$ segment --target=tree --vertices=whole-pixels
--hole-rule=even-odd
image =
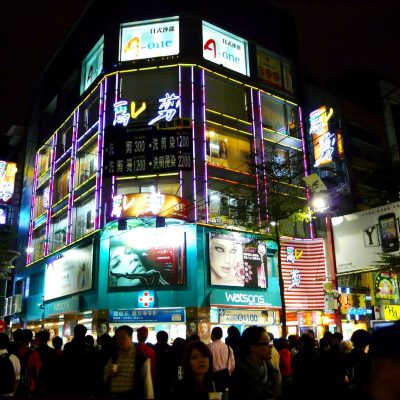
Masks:
[[[379,253],[379,255],[380,259],[375,263],[376,268],[377,266],[377,271],[385,272],[389,272],[400,273],[400,254],[396,252],[397,253]]]

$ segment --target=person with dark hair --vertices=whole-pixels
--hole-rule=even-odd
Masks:
[[[214,327],[211,332],[212,343],[208,344],[208,347],[213,357],[213,369],[215,376],[215,380],[217,387],[217,391],[223,392],[227,389],[229,385],[229,381],[235,367],[235,360],[233,351],[228,345],[223,343],[222,340],[223,332],[221,327]]]
[[[233,326],[228,327],[227,332],[227,336],[225,339],[225,343],[232,348],[234,354],[235,360],[235,362],[238,358],[239,354],[239,352],[240,332],[238,328],[237,327],[232,325]]]
[[[108,383],[110,382],[104,382],[103,376],[104,374],[104,368],[107,363],[116,353],[116,347],[114,339],[107,333],[103,333],[97,340],[98,347],[97,345],[94,355],[94,374],[93,389],[93,393],[95,397],[102,396],[106,396],[110,395],[110,389]]]
[[[199,321],[198,326],[198,335],[201,341],[207,345],[208,344],[212,342],[211,339],[211,334],[210,330],[211,328],[210,321],[205,319],[203,319]]]
[[[292,358],[289,349],[289,343],[287,339],[281,337],[276,340],[276,349],[279,354],[279,367],[281,375],[282,381],[282,393],[283,397],[289,397],[290,392],[292,384],[292,371],[291,362]]]
[[[150,360],[145,358],[143,353],[138,352],[132,341],[133,329],[127,325],[121,325],[116,331],[116,335],[117,350],[114,356],[110,358],[104,368],[104,381],[110,383],[110,391],[113,397],[136,399],[154,399],[154,393],[151,373]]]
[[[289,350],[291,354],[292,358],[298,353],[299,349],[299,339],[297,335],[289,335],[288,338],[289,346]]]
[[[20,383],[17,390],[16,394],[22,396],[31,395],[35,393],[37,388],[37,382],[40,370],[42,366],[40,358],[38,354],[35,350],[30,347],[33,337],[33,332],[28,329],[24,329],[21,334],[21,345],[18,351],[18,355],[21,365],[21,376]]]
[[[65,393],[71,395],[78,393],[83,396],[92,394],[91,393],[94,369],[93,364],[94,351],[90,347],[85,340],[87,329],[83,324],[77,324],[74,328],[74,336],[71,342],[65,344],[64,349],[64,356],[66,371],[68,371],[69,377],[68,382],[65,383]]]
[[[0,333],[0,396],[13,396],[18,386],[20,378],[20,372],[21,368],[19,359],[16,355],[8,353],[7,348],[9,344],[9,337],[4,333]]]
[[[319,398],[324,386],[323,382],[326,376],[324,372],[324,366],[322,358],[319,352],[315,347],[315,341],[314,337],[307,333],[301,336],[299,340],[299,352],[294,357],[292,362],[293,376],[293,392],[296,393],[297,399],[315,399]]]
[[[149,359],[151,367],[151,371],[153,382],[155,382],[156,374],[156,355],[154,350],[150,345],[146,343],[148,336],[148,328],[144,326],[141,326],[137,331],[137,338],[138,342],[137,347],[137,351],[143,353],[145,357]]]
[[[185,400],[189,399],[194,400],[209,400],[209,393],[215,392],[215,385],[213,379],[213,372],[212,368],[213,362],[212,355],[206,344],[200,341],[192,341],[186,347],[183,359],[183,379],[176,381],[172,390],[172,398],[175,400]]]
[[[171,365],[173,365],[172,356],[172,347],[168,343],[168,334],[165,330],[161,330],[156,333],[157,342],[154,346],[154,349],[156,357],[156,378],[154,386],[157,399],[163,399],[167,398],[170,393],[171,389],[171,383],[176,376],[173,369],[172,370]]]
[[[245,399],[258,400],[264,400],[274,398],[280,394],[280,376],[279,371],[274,368],[271,362],[271,345],[269,336],[263,327],[256,326],[252,326],[245,329],[241,337],[240,344],[240,357],[233,373],[229,390],[229,400],[241,400]]]
[[[182,370],[183,356],[187,342],[186,340],[180,337],[176,337],[178,338],[175,338],[172,344],[172,362],[173,378],[177,378],[181,371]],[[197,341],[200,340],[198,337]]]
[[[47,330],[42,330],[36,334],[39,341],[37,352],[39,355],[42,363],[42,367],[38,378],[37,387],[37,394],[45,396],[49,395],[54,393],[56,389],[53,385],[55,378],[53,374],[54,373],[55,355],[55,350],[47,344],[50,338],[50,332]]]

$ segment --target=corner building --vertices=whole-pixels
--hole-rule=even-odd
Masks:
[[[14,321],[35,330],[43,326],[68,339],[76,322],[85,323],[93,335],[107,331],[111,333],[120,324],[149,327],[151,340],[155,341],[155,332],[164,328],[172,338],[198,332],[203,340],[209,340],[210,325],[219,324],[226,328],[233,324],[243,328],[249,324],[262,324],[277,335],[280,329],[279,312],[281,307],[275,245],[245,231],[243,220],[254,218],[256,222],[268,218],[257,210],[257,199],[265,195],[265,174],[261,167],[252,173],[247,166],[253,158],[260,166],[267,162],[267,148],[274,146],[275,156],[284,158],[296,154],[302,155],[304,141],[296,93],[292,21],[282,10],[268,6],[265,19],[256,12],[260,2],[253,2],[244,10],[234,2],[228,7],[214,1],[213,11],[202,12],[192,7],[198,16],[189,15],[188,10],[156,1],[151,11],[136,11],[130,2],[120,1],[117,6],[100,2],[91,4],[45,70],[37,86],[29,136],[40,144],[26,153],[29,172],[25,177],[20,229],[21,248],[27,248],[26,261],[19,266],[14,292],[23,294],[23,311]],[[300,182],[293,182],[300,195],[306,197]]]

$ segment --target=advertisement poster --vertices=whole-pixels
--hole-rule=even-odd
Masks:
[[[148,21],[143,21],[139,23],[135,23],[123,25],[121,29],[120,61],[126,61],[175,55],[179,54],[179,21],[177,16],[176,18]]]
[[[333,232],[335,247],[336,266],[338,274],[345,273],[366,271],[376,269],[381,253],[397,253],[399,250],[399,228],[400,202],[393,203],[363,211],[338,217],[332,218]]]
[[[103,60],[104,40],[103,36],[98,43],[94,47],[87,56],[82,63],[81,84],[81,94],[88,88],[101,73],[103,68]]]
[[[18,170],[16,164],[16,163],[5,161],[0,161],[0,200],[7,202],[13,196],[14,190],[15,176]]]
[[[73,249],[63,252],[52,261],[46,265],[44,299],[45,301],[84,291],[92,288],[93,253],[93,245]]]
[[[162,285],[180,285],[185,284],[185,269],[186,265],[185,254],[185,234],[183,230],[178,228],[168,227],[170,228],[136,228],[130,231],[123,233],[120,232],[116,235],[110,238],[109,268],[109,287],[146,287]]]
[[[375,277],[374,286],[375,298],[378,299],[399,300],[399,293],[396,274],[388,272],[378,272]]]
[[[257,47],[257,57],[258,77],[261,81],[278,88],[282,88],[282,80],[281,63],[279,59],[270,55],[270,54],[261,48]]]
[[[203,57],[207,60],[220,65],[237,72],[249,76],[248,53],[248,45],[247,41],[215,26],[203,21],[202,25],[203,45]]]
[[[218,233],[210,232],[209,237],[210,285],[235,286],[242,287],[263,288],[267,288],[267,254],[266,243],[262,241],[254,240],[238,233]]]
[[[323,239],[289,239],[281,242],[282,271],[284,283],[284,293],[286,301],[286,306],[288,310],[309,310],[324,309],[325,304],[324,299],[324,290],[323,285],[326,280],[326,271],[324,243]]]

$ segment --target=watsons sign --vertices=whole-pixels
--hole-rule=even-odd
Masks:
[[[239,304],[254,305],[260,305],[262,306],[267,305],[263,296],[261,295],[256,295],[240,293],[231,293],[225,292],[226,301],[229,303]]]
[[[120,44],[120,61],[126,61],[150,58],[170,56],[179,54],[179,21],[177,16],[172,18],[158,20],[144,21],[136,23],[123,24],[121,27]]]
[[[261,307],[259,308],[271,307],[280,308],[281,304],[279,292],[275,290],[271,292],[267,291],[245,290],[241,291],[237,290],[213,289],[210,295],[210,304],[217,306],[249,307]]]
[[[247,41],[215,26],[203,21],[202,24],[203,56],[205,59],[245,75],[249,76],[248,53],[248,45]]]

